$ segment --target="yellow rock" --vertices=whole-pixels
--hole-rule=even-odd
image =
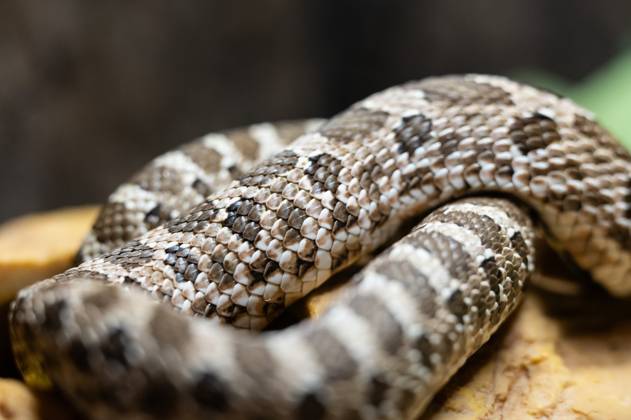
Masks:
[[[11,300],[18,290],[38,280],[46,278],[64,270],[70,266],[81,242],[97,215],[98,207],[94,206],[71,208],[20,217],[0,226],[0,304]]]
[[[74,412],[66,407],[60,404],[49,396],[36,394],[32,392],[22,383],[16,380],[10,379],[0,379],[0,420],[25,420],[48,419],[73,419],[78,418]]]
[[[631,345],[631,311],[625,304],[606,297],[601,293],[579,294],[580,288],[573,284],[548,282],[563,293],[527,292],[523,303],[506,325],[465,365],[432,402],[422,420],[485,419],[505,418],[510,419],[631,419]],[[62,271],[70,266],[82,238],[88,230],[97,213],[97,207],[85,207],[27,216],[0,226],[0,298],[6,303],[20,287]],[[40,418],[41,408],[52,403],[40,394],[33,394],[18,381],[0,379],[0,418]],[[294,315],[317,317],[344,288],[343,282],[337,279],[334,284],[306,299],[293,310]],[[543,265],[555,268],[558,264],[544,261]],[[6,345],[7,336],[0,339]]]
[[[0,420],[19,419],[35,419],[39,418],[38,413],[38,402],[35,396],[21,383],[15,380],[3,379],[0,382]]]

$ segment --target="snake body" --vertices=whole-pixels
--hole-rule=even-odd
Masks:
[[[449,377],[487,339],[518,304],[523,284],[534,267],[533,214],[549,235],[575,262],[617,297],[631,293],[631,228],[631,157],[587,111],[557,95],[495,76],[470,75],[430,78],[387,89],[356,104],[252,168],[221,190],[205,190],[177,208],[139,194],[152,189],[150,179],[169,179],[160,168],[177,169],[179,164],[153,164],[107,205],[81,254],[89,259],[77,267],[21,291],[11,309],[13,348],[24,375],[33,383],[57,387],[86,414],[94,418],[214,417],[224,418],[415,418]],[[414,229],[367,265],[353,280],[346,293],[318,319],[305,321],[283,330],[252,334],[218,324],[256,330],[264,328],[282,309],[325,282],[331,275],[384,244],[410,219],[427,215]],[[196,164],[218,150],[217,141],[202,141],[193,156]],[[187,177],[184,186],[212,185],[217,178]],[[142,235],[104,255],[94,256],[138,234]],[[206,173],[225,171],[227,165],[207,165]],[[202,201],[184,215],[190,201]],[[123,221],[132,228],[116,228]]]
[[[211,133],[154,159],[130,179],[114,191],[101,211],[91,231],[83,242],[78,257],[81,262],[112,251],[139,237],[154,228],[185,214],[195,206],[203,202],[207,196],[228,186],[230,182],[248,172],[256,164],[279,152],[293,140],[306,132],[312,131],[323,121],[314,119],[298,122],[265,123],[218,133]]]

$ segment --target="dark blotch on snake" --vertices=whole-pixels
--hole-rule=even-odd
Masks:
[[[423,365],[432,370],[435,367],[431,357],[433,353],[440,356],[442,363],[447,363],[453,352],[453,344],[447,341],[447,338],[443,336],[440,337],[440,341],[437,343],[432,343],[427,335],[423,333],[417,340],[415,344],[421,353]]]
[[[461,243],[442,233],[434,231],[428,232],[418,232],[415,236],[415,242],[414,246],[418,246],[424,249],[430,254],[439,259],[443,267],[447,268],[452,278],[460,279],[461,278],[468,278],[476,272],[477,268],[473,263],[471,258]],[[441,219],[430,219],[433,221]]]
[[[424,92],[424,96],[429,102],[438,101],[444,101],[453,105],[465,106],[469,104],[492,104],[513,105],[510,93],[499,87],[494,86],[490,84],[469,80],[463,80],[456,76],[448,76],[446,77],[432,77],[417,81],[410,82],[403,85],[404,88],[415,89],[420,89]]]
[[[68,346],[68,353],[70,360],[72,360],[76,368],[82,372],[87,372],[90,370],[89,355],[89,351],[83,342],[78,338],[74,338]]]
[[[61,328],[62,324],[61,319],[61,313],[67,309],[67,302],[64,300],[59,300],[57,301],[45,306],[44,315],[45,319],[42,325],[45,329],[52,331],[57,331]]]
[[[502,274],[497,263],[496,258],[493,256],[482,261],[481,266],[485,272],[491,288],[497,295],[499,291],[498,287]]]
[[[209,372],[205,372],[200,375],[192,389],[192,396],[200,405],[218,412],[224,412],[228,407],[228,399],[226,391],[226,384],[221,381],[217,376]]]
[[[381,337],[381,344],[388,353],[395,354],[399,349],[403,339],[403,331],[401,326],[385,305],[376,296],[370,295],[358,295],[350,301],[349,306],[357,314],[364,318],[368,324],[374,328],[374,332]]]
[[[509,127],[509,135],[511,139],[518,147],[522,153],[526,155],[530,152],[539,149],[544,149],[552,143],[560,141],[561,137],[558,131],[558,127],[555,121],[544,115],[539,113],[535,113],[531,116],[526,118],[516,118],[514,123]]]
[[[175,255],[176,254],[168,253],[165,258],[164,261],[165,264],[173,266],[176,264],[177,258]]]
[[[158,204],[145,214],[144,220],[145,224],[147,224],[149,228],[157,227],[163,219],[161,216],[161,204]]]
[[[312,193],[317,194],[327,190],[333,193],[335,193],[339,184],[337,181],[337,177],[343,165],[340,160],[327,153],[323,153],[309,158],[310,163],[304,172],[310,179],[313,184]]]
[[[140,407],[142,411],[156,418],[166,418],[174,409],[177,402],[175,398],[178,394],[177,389],[165,376],[157,378],[155,377],[148,381],[148,385],[142,392],[140,399]]]
[[[361,107],[354,107],[349,110],[339,114],[324,124],[318,131],[324,136],[341,143],[347,143],[356,140],[365,139],[375,135],[375,132],[382,128],[387,120],[389,114],[384,111],[380,111],[372,110]]]
[[[295,167],[298,161],[298,156],[294,151],[286,150],[277,154],[271,158],[264,161],[254,170],[245,175],[239,179],[240,184],[246,186],[251,186],[263,184],[267,184],[272,177],[276,175],[281,174]]]
[[[447,306],[450,312],[455,315],[461,321],[468,311],[468,307],[464,301],[464,296],[461,290],[455,290],[450,296],[447,301]]]
[[[316,394],[312,393],[307,393],[302,399],[296,410],[295,418],[301,420],[318,420],[323,419],[326,413],[326,409],[322,402],[318,398]]]
[[[119,296],[119,292],[118,288],[111,286],[104,286],[97,291],[84,297],[85,304],[93,306],[100,311],[103,311],[115,304],[118,300]],[[127,276],[124,281],[127,282]]]
[[[437,308],[437,300],[436,291],[429,284],[427,277],[409,260],[401,261],[397,261],[397,264],[393,264],[385,259],[378,262],[373,266],[373,270],[394,282],[398,282],[416,301],[422,313],[433,318]]]
[[[377,407],[384,401],[386,393],[388,389],[388,384],[385,380],[380,374],[371,378],[370,382],[369,391],[369,395],[368,395],[370,403],[375,407]]]
[[[524,263],[526,268],[528,268],[530,263],[528,257],[529,254],[528,247],[521,233],[522,232],[515,232],[511,238],[510,237],[511,244],[513,248],[521,258]]]
[[[631,235],[628,228],[619,224],[614,222],[609,228],[608,231],[609,235],[619,244],[621,248],[626,250],[631,249]]]
[[[434,219],[432,216],[432,221],[437,220],[442,222],[455,224],[475,234],[480,240],[483,247],[490,249],[495,253],[500,253],[502,249],[506,244],[506,238],[502,233],[501,227],[490,217],[486,215],[482,215],[472,212],[455,210],[447,213],[438,213]],[[462,249],[462,245],[445,235],[442,235],[451,243]],[[464,250],[461,253],[468,256]]]
[[[432,121],[422,114],[417,114],[402,118],[400,126],[395,129],[395,138],[399,145],[399,153],[407,152],[411,155],[413,155],[416,149],[420,147],[432,138],[431,134],[432,126]]]
[[[190,159],[200,168],[207,173],[217,172],[219,170],[221,165],[222,155],[215,150],[205,146],[202,142],[193,142],[180,147],[180,151],[186,155]]]
[[[201,180],[200,179],[196,179],[192,184],[192,188],[204,197],[206,197],[212,193],[212,188],[207,184]]]
[[[411,405],[414,401],[416,396],[415,392],[410,390],[404,389],[399,392],[397,402],[397,406],[400,410],[400,414],[404,416],[404,417],[408,417],[407,412]]]
[[[357,364],[348,351],[331,332],[323,328],[317,328],[307,332],[306,338],[317,355],[319,361],[327,374],[327,380],[332,381],[344,380],[352,377],[356,372]],[[335,354],[335,358],[330,356]]]
[[[103,355],[109,360],[117,362],[123,366],[128,366],[129,362],[127,357],[126,350],[130,344],[131,341],[125,331],[121,328],[114,328],[108,335],[101,348]]]
[[[108,281],[109,279],[108,275],[100,272],[75,268],[72,268],[62,275],[63,277],[69,280],[74,279],[85,279],[103,281]],[[106,261],[113,261],[117,256],[113,254],[105,258]],[[120,249],[115,252],[120,252]]]
[[[119,250],[119,254],[114,257],[112,262],[121,266],[127,269],[131,269],[145,264],[152,260],[154,251],[154,249],[137,241],[134,241]]]

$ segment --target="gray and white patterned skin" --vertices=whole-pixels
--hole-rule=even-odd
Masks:
[[[13,346],[22,371],[29,382],[56,387],[92,418],[210,417],[233,418],[413,418],[457,368],[488,338],[517,304],[523,283],[534,266],[530,212],[534,211],[551,237],[614,296],[630,294],[631,157],[587,112],[564,98],[496,76],[470,75],[432,78],[388,89],[354,105],[204,201],[187,214],[154,229],[122,247],[20,292],[11,311]],[[429,212],[424,222],[357,274],[345,295],[320,317],[282,330],[251,334],[216,324],[228,323],[240,328],[262,329],[286,306],[326,281],[332,274],[384,244],[412,217]],[[489,196],[454,201],[465,195]]]
[[[153,160],[127,182],[118,187],[110,196],[107,203],[102,209],[91,231],[85,239],[78,256],[79,262],[107,253],[144,234],[154,228],[185,214],[196,205],[202,203],[207,196],[224,188],[236,178],[251,170],[254,164],[270,157],[281,150],[300,135],[313,130],[322,124],[322,120],[313,119],[299,122],[264,123],[218,133],[211,133],[164,154]]]

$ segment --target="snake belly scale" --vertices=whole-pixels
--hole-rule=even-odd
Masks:
[[[85,263],[21,291],[11,310],[12,343],[20,367],[29,382],[57,388],[90,418],[163,418],[414,418],[458,367],[491,335],[518,303],[523,285],[534,266],[532,213],[568,255],[616,297],[631,293],[631,156],[597,123],[589,112],[556,95],[497,76],[467,75],[430,78],[387,89],[359,102],[327,122],[300,125],[306,132],[277,155],[254,148],[247,159],[229,161],[225,156],[246,156],[222,138],[198,142],[155,162],[113,195],[82,250]],[[425,213],[420,224],[357,273],[345,294],[318,319],[305,321],[283,330],[253,334],[219,324],[254,330],[263,329],[286,306],[318,287],[335,273],[387,242],[408,221]],[[189,192],[178,201],[178,190]]]

